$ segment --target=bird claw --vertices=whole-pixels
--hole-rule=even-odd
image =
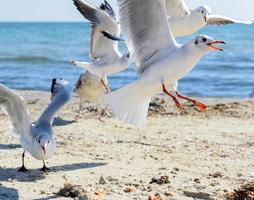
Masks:
[[[180,109],[184,109],[183,105],[176,99],[174,99],[175,105]]]
[[[24,173],[28,171],[25,167],[26,166],[22,166],[18,171],[19,172],[23,172]]]
[[[51,170],[45,166],[43,166],[40,170],[44,172],[47,172]]]
[[[208,106],[200,102],[196,101],[194,102],[193,102],[195,106],[197,106],[200,110],[201,111],[203,112],[206,111],[207,107]]]

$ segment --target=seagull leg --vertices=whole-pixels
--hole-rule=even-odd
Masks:
[[[50,171],[50,169],[46,167],[45,162],[43,159],[43,166],[40,170],[44,172]]]
[[[29,171],[25,168],[24,164],[25,150],[22,155],[22,167],[17,171],[20,172],[26,172]]]
[[[182,98],[180,99],[184,99],[191,102],[196,106],[202,111],[206,111],[207,107],[208,106],[198,101],[182,95],[176,91],[175,94],[176,92],[177,97]]]
[[[74,121],[78,122],[80,118],[81,112],[83,108],[82,103],[82,102],[80,99],[79,109],[74,119]]]
[[[173,100],[178,108],[183,109],[184,108],[182,104],[178,101],[178,99],[167,90],[164,84],[162,84],[163,90],[163,92],[173,99]]]
[[[105,88],[108,94],[110,92],[110,88],[108,86],[107,82],[104,77],[102,79],[101,77],[101,82]]]

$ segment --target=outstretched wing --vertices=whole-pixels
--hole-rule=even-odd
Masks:
[[[0,85],[0,105],[7,113],[10,119],[15,133],[19,136],[26,134],[30,134],[30,128],[31,122],[30,117],[25,100],[19,95],[17,93],[1,84]]]
[[[207,25],[224,25],[237,23],[244,24],[251,24],[254,22],[250,21],[241,21],[233,19],[228,17],[217,15],[209,15],[207,19]]]
[[[38,127],[42,124],[48,123],[46,124],[52,124],[54,116],[59,110],[60,109],[71,99],[73,90],[73,86],[67,81],[62,79],[54,79],[52,80],[51,89],[51,94],[52,94],[51,98],[51,102],[39,118],[36,123],[36,127]]]
[[[175,47],[176,42],[170,30],[167,18],[165,0],[118,0],[120,19],[121,28],[122,32],[125,37],[127,46],[136,62],[139,73],[142,73],[153,59],[155,59],[161,49],[168,47]]]
[[[167,13],[168,17],[173,18],[179,18],[188,16],[190,14],[190,10],[189,9],[183,0],[165,0],[166,4]]]
[[[119,35],[120,31],[119,27],[115,18],[115,14],[111,6],[105,1],[105,2],[101,4],[100,8],[95,7],[89,3],[85,0],[73,0],[75,5],[82,15],[91,23],[92,27],[91,39],[90,50],[90,56],[94,59],[99,59],[103,57],[109,56],[116,51],[117,51],[117,47],[118,43],[119,42],[113,41],[103,36],[102,31],[105,31],[115,35]]]

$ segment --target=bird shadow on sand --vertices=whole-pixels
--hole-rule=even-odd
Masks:
[[[0,144],[0,149],[3,150],[7,150],[19,148],[22,148],[22,146],[18,144]]]
[[[74,120],[65,120],[60,117],[55,117],[53,121],[53,126],[64,126],[77,122]]]
[[[19,199],[19,196],[17,190],[12,188],[8,188],[2,185],[0,185],[0,199],[4,199],[2,200],[6,199],[17,200]]]
[[[72,171],[76,170],[93,168],[100,167],[107,165],[107,163],[73,163],[75,164],[70,164],[55,166],[48,166],[50,169],[50,171],[46,173],[45,173],[38,169],[27,169],[30,170],[24,173],[22,172],[18,172],[18,169],[20,168],[1,168],[0,166],[0,181],[9,181],[16,180],[22,182],[32,182],[37,180],[41,180],[47,178],[47,177],[50,173],[51,175],[58,172],[65,171]]]
[[[198,199],[207,200],[213,200],[215,199],[211,198],[211,195],[207,193],[199,192],[195,192],[185,191],[183,192],[185,196],[190,197],[191,197],[198,200]]]

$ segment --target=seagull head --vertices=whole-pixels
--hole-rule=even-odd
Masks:
[[[225,44],[225,42],[217,40],[215,40],[208,36],[204,35],[199,35],[199,37],[198,35],[194,41],[194,46],[199,49],[207,51],[223,51],[223,49],[219,47],[215,46],[215,44]]]
[[[207,17],[210,13],[211,15],[211,10],[209,6],[205,5],[203,5],[199,7],[193,12],[197,13],[198,16],[205,20],[206,23],[207,21]]]
[[[50,138],[48,134],[42,134],[36,138],[36,141],[39,146],[39,147],[45,156],[47,149],[47,147],[50,143]]]

